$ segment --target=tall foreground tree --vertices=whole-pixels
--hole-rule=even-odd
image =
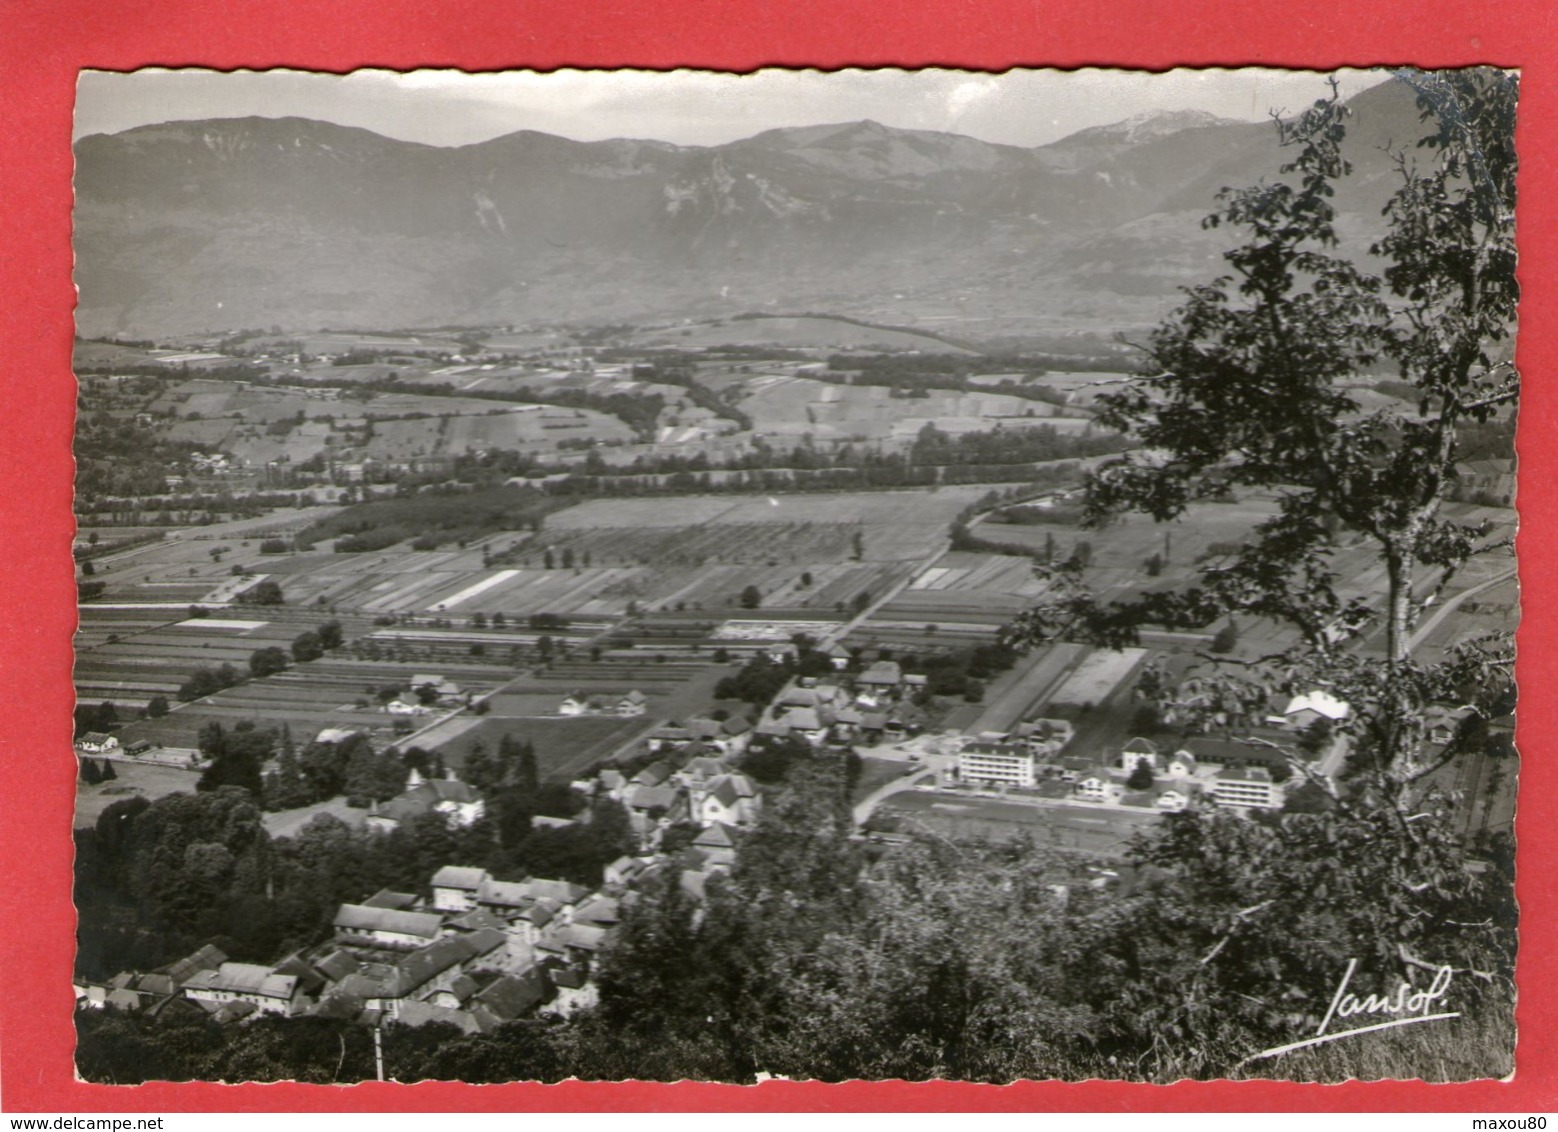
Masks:
[[[1146,624],[1202,629],[1233,613],[1280,620],[1298,629],[1300,645],[1263,661],[1209,663],[1176,690],[1179,718],[1226,720],[1260,712],[1272,693],[1324,686],[1354,707],[1348,726],[1353,761],[1394,809],[1413,806],[1438,763],[1425,752],[1425,712],[1433,703],[1469,707],[1484,717],[1507,709],[1511,654],[1508,636],[1464,641],[1450,662],[1424,666],[1413,659],[1413,637],[1424,611],[1472,556],[1504,549],[1483,527],[1447,519],[1443,506],[1457,482],[1458,445],[1465,432],[1512,411],[1520,386],[1511,359],[1517,299],[1514,234],[1516,75],[1479,67],[1451,73],[1397,72],[1415,93],[1425,132],[1416,146],[1393,154],[1400,185],[1385,210],[1386,233],[1366,250],[1384,270],[1370,274],[1358,249],[1342,247],[1332,196],[1352,170],[1342,151],[1349,110],[1334,93],[1278,129],[1294,156],[1277,180],[1223,192],[1206,225],[1240,232],[1224,274],[1196,288],[1145,344],[1149,374],[1127,390],[1103,397],[1102,422],[1137,439],[1135,451],[1098,468],[1089,485],[1089,519],[1136,511],[1166,522],[1239,487],[1274,492],[1279,508],[1235,554],[1214,559],[1183,587],[1106,605],[1086,593],[1076,567],[1053,569],[1053,594],[1014,626],[1014,637],[1027,642],[1067,635],[1123,646]],[[1385,578],[1385,594],[1346,597],[1338,550],[1361,540],[1372,548]],[[1411,387],[1413,403],[1367,411],[1355,393],[1391,368]]]

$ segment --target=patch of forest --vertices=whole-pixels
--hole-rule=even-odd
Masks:
[[[312,524],[297,535],[296,544],[302,550],[332,538],[337,552],[363,552],[379,550],[409,539],[416,550],[431,550],[450,543],[460,543],[501,530],[539,529],[546,515],[567,506],[569,501],[555,498],[536,488],[491,486],[473,490],[434,490],[358,503]]]

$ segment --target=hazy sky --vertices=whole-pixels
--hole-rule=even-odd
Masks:
[[[681,144],[721,144],[771,128],[870,119],[892,126],[958,132],[989,141],[1025,146],[1041,145],[1087,127],[1114,122],[1145,111],[1196,108],[1234,119],[1262,120],[1272,108],[1297,111],[1325,93],[1324,80],[1318,73],[1271,70],[1179,70],[1160,74],[1096,69],[1079,71],[1015,70],[1000,74],[938,70],[763,71],[743,76],[710,72],[578,71],[471,74],[448,70],[401,73],[371,69],[340,76],[286,70],[234,72],[150,69],[124,74],[89,71],[80,75],[76,113],[76,137],[172,120],[249,116],[301,116],[369,129],[390,137],[441,145],[468,144],[526,128],[583,140],[623,137],[650,138]],[[1343,94],[1350,95],[1384,80],[1382,72],[1340,71]]]

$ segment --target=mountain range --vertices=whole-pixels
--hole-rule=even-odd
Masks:
[[[745,311],[827,311],[980,339],[1110,334],[1155,322],[1181,286],[1215,274],[1230,235],[1200,227],[1220,188],[1275,175],[1282,158],[1273,127],[1183,111],[1144,115],[1032,149],[994,144],[955,134],[896,129],[870,121],[771,130],[728,144],[700,148],[627,138],[585,143],[527,130],[459,148],[392,140],[369,131],[300,118],[180,121],[83,138],[76,144],[78,328],[82,334],[160,337],[244,328],[371,329],[548,322],[601,323],[727,316]],[[1396,179],[1387,147],[1410,147],[1424,131],[1409,91],[1388,82],[1354,97],[1348,151],[1356,171],[1337,198],[1345,230],[1365,248]]]

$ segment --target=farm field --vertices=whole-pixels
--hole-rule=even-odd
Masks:
[[[208,604],[229,600],[234,586],[246,586],[264,577],[284,560],[283,556],[262,555],[260,545],[268,537],[288,538],[316,521],[338,512],[338,506],[283,508],[260,517],[196,526],[162,529],[164,537],[157,542],[110,553],[94,559],[94,580],[105,583],[105,594],[97,601],[82,604],[83,612],[123,604],[163,603],[173,605]],[[244,580],[234,574],[234,567],[251,569],[253,577]]]
[[[943,556],[920,573],[879,612],[883,618],[923,618],[934,621],[1002,623],[1032,603],[1048,587],[1035,576],[1033,561],[1027,557],[954,551]]]
[[[928,530],[944,536],[948,525],[963,509],[989,492],[1012,485],[946,486],[938,489],[873,492],[810,493],[770,497],[761,495],[726,495],[592,500],[548,517],[547,531],[590,527],[677,527],[707,524],[780,523],[860,523],[866,526],[866,557],[913,557],[930,552],[941,537],[925,541]],[[888,534],[912,526],[919,539],[910,543],[906,536],[895,541]]]
[[[460,455],[475,451],[498,449],[554,454],[561,440],[588,438],[601,443],[632,441],[634,434],[619,418],[592,410],[535,405],[507,406],[495,409],[492,402],[483,402],[483,412],[415,419],[375,421],[371,439],[359,451],[364,458],[398,462],[415,456]]]
[[[999,425],[1009,428],[1048,425],[1067,432],[1083,432],[1092,426],[1090,415],[1007,394],[929,390],[927,397],[898,398],[885,386],[847,385],[782,374],[751,375],[734,386],[725,381],[736,406],[752,418],[755,433],[782,438],[809,436],[818,441],[867,440],[911,441],[929,423],[944,432],[984,431]]]
[[[722,703],[714,698],[714,686],[735,668],[691,659],[660,660],[635,650],[607,653],[598,660],[576,658],[555,662],[542,670],[515,678],[487,700],[489,713],[477,719],[469,714],[433,727],[414,742],[442,754],[449,765],[459,769],[475,741],[493,749],[505,733],[534,743],[542,776],[567,781],[663,723],[705,714],[720,705],[736,714],[746,710],[743,704]],[[646,713],[635,717],[604,715],[561,717],[556,712],[562,700],[571,694],[601,697],[606,704],[634,689],[647,696]]]
[[[459,353],[463,347],[455,338],[429,334],[355,333],[351,332],[322,331],[318,332],[277,337],[267,336],[251,340],[249,346],[259,349],[278,349],[284,344],[297,343],[305,354],[330,355],[347,353],[354,349],[369,350],[397,350],[409,353]]]
[[[154,612],[101,610],[88,606],[83,612],[84,635],[79,639],[75,681],[78,698],[88,702],[112,701],[121,708],[141,708],[153,695],[165,695],[171,702],[177,689],[198,668],[217,668],[225,662],[247,674],[249,657],[256,650],[273,646],[287,649],[300,632],[322,621],[271,620],[264,614],[198,618]]]
[[[961,487],[919,492],[849,493],[794,496],[712,496],[592,501],[548,515],[541,533],[498,532],[467,547],[418,552],[396,548],[359,554],[309,553],[260,556],[256,545],[158,546],[136,560],[136,572],[112,576],[107,600],[185,602],[217,600],[237,563],[279,581],[289,605],[318,606],[367,614],[529,614],[541,611],[586,618],[619,616],[634,602],[643,610],[674,607],[734,610],[746,585],[757,585],[763,606],[835,612],[865,594],[880,595],[907,578],[918,563],[944,545],[950,520],[987,488]]]
[[[507,404],[481,398],[412,393],[191,379],[169,387],[148,409],[178,418],[160,429],[165,438],[229,452],[240,463],[256,468],[273,461],[297,463],[324,455],[339,459],[397,461],[414,457],[503,448],[557,455],[559,441],[584,437],[606,444],[631,442],[636,434],[617,417],[591,409]],[[325,366],[308,375],[318,380],[343,381],[355,375],[365,380],[409,376],[389,366],[341,367]],[[446,386],[457,380],[448,373],[426,372],[427,384]],[[503,392],[505,387],[472,379],[465,386]],[[672,391],[679,401],[686,391],[658,386]]]
[[[390,687],[406,690],[415,675],[435,673],[478,695],[501,686],[513,673],[508,666],[440,663],[434,668],[424,658],[377,662],[353,660],[337,653],[320,660],[298,665],[276,675],[248,681],[199,700],[175,705],[165,717],[128,722],[118,733],[122,744],[144,739],[161,746],[194,747],[201,726],[214,721],[229,727],[246,720],[269,726],[286,725],[301,744],[325,728],[352,728],[364,730],[385,744],[399,739],[406,728],[426,727],[439,716],[393,717],[377,707],[379,690]],[[197,661],[172,661],[167,668],[179,684],[194,667],[217,664],[202,657]],[[110,699],[122,706],[135,700],[128,692],[101,696],[81,693],[85,700]],[[246,671],[247,650],[242,653],[245,663],[229,662]]]
[[[73,823],[76,828],[94,825],[103,812],[114,802],[137,796],[143,797],[150,801],[175,793],[194,793],[201,771],[141,763],[128,759],[115,759],[112,764],[117,778],[92,786],[78,780]]]
[[[544,780],[568,782],[597,763],[606,759],[636,736],[651,730],[658,722],[652,717],[621,718],[606,716],[584,716],[575,718],[487,718],[432,748],[443,757],[447,766],[459,772],[476,743],[482,743],[490,752],[496,749],[505,734],[534,745],[539,773]]]

